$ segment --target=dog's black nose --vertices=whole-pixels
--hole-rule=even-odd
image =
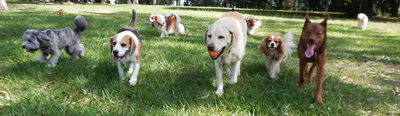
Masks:
[[[26,46],[24,45],[21,47],[26,48]]]
[[[115,51],[114,49],[113,53],[115,56],[120,52],[116,50]]]
[[[275,44],[276,43],[271,43],[271,46],[274,46]]]
[[[215,45],[216,44],[210,44],[207,46],[208,50],[209,51],[214,51]]]
[[[309,41],[314,42],[315,40],[315,38],[311,38],[313,37],[309,38]]]

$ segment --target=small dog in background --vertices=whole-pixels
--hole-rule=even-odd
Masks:
[[[173,13],[170,14],[165,15],[159,14],[151,14],[149,20],[149,24],[151,24],[153,28],[154,27],[159,31],[161,32],[160,38],[167,37],[168,37],[170,33],[175,33],[175,35],[181,34],[185,34],[184,26],[181,23],[181,19],[177,14]]]
[[[74,29],[68,28],[61,29],[57,30],[49,29],[42,31],[30,29],[26,30],[23,36],[24,41],[21,46],[28,52],[33,53],[38,50],[43,51],[37,59],[37,62],[44,63],[49,67],[55,67],[61,52],[61,50],[65,48],[65,52],[71,56],[72,56],[75,61],[79,57],[84,57],[84,45],[80,43],[80,34],[86,30],[87,26],[87,22],[82,16],[78,15],[75,19],[75,23],[76,27]],[[51,55],[50,59],[46,58]]]
[[[139,72],[140,66],[140,54],[142,44],[140,38],[138,31],[134,29],[134,27],[136,23],[137,18],[136,17],[136,12],[134,8],[132,8],[132,19],[129,25],[125,27],[120,28],[120,29],[116,35],[110,38],[109,45],[110,49],[109,54],[113,54],[113,61],[117,63],[118,71],[121,81],[125,81],[124,74],[124,68],[126,64],[130,64],[128,72],[132,74],[130,79],[129,82],[132,86],[136,85],[137,81],[137,77]]]
[[[363,31],[366,27],[369,19],[368,19],[367,15],[364,14],[364,13],[360,13],[357,15],[358,23],[358,28],[357,26],[358,29],[362,28]]]
[[[261,43],[258,47],[260,51],[264,54],[266,65],[267,71],[268,69],[271,78],[276,78],[280,71],[280,65],[283,56],[290,56],[293,50],[291,49],[296,46],[294,42],[293,41],[293,35],[291,31],[289,29],[289,32],[282,38],[278,35],[269,35],[264,38]]]
[[[262,24],[261,20],[256,21],[256,19],[254,17],[250,16],[248,16],[246,20],[248,29],[248,33],[252,35],[253,35],[255,30],[259,28]]]

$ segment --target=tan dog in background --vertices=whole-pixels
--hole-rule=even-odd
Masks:
[[[247,26],[246,22],[244,18],[240,13],[236,12],[228,12],[221,17],[215,22],[210,26],[208,28],[205,32],[204,37],[204,42],[208,41],[207,42],[207,48],[209,52],[211,59],[214,60],[216,72],[217,82],[217,89],[216,94],[220,97],[223,93],[223,83],[222,79],[223,67],[225,65],[227,74],[230,78],[228,78],[228,83],[232,85],[237,83],[237,78],[240,73],[240,69],[241,61],[243,58],[245,53],[245,49],[247,38]],[[233,74],[231,78],[231,76],[230,67],[232,65]]]

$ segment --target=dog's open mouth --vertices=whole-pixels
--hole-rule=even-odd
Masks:
[[[153,24],[155,22],[149,21],[149,24]]]
[[[116,56],[114,56],[113,61],[115,62],[119,62],[122,57]]]
[[[274,51],[276,47],[268,47],[269,50]]]
[[[26,49],[26,52],[34,53],[34,52],[38,50],[39,49]]]
[[[309,43],[307,43],[307,48],[305,52],[305,56],[308,58],[312,57],[313,56],[315,52],[314,51],[315,47],[319,44]]]
[[[219,58],[219,56],[223,54],[225,48],[224,46],[221,50],[216,53],[216,54],[215,56],[215,52],[211,51],[209,51],[209,54],[212,60],[215,60]],[[213,55],[213,53],[214,53],[214,54]]]

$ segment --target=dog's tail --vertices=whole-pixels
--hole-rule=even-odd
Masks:
[[[297,45],[293,42],[293,37],[294,37],[291,30],[289,30],[285,36],[284,35],[282,42],[283,40],[283,49],[284,53],[283,56],[285,56],[289,57],[293,51],[292,48],[293,48]]]
[[[181,28],[180,26],[181,24],[181,19],[177,14],[173,13],[170,13],[176,16],[176,25],[177,29],[181,30],[181,31],[184,29],[178,29]],[[184,34],[184,30],[183,33],[181,34]]]
[[[256,29],[258,29],[262,24],[261,18],[260,20],[256,21],[253,28]]]
[[[73,30],[78,33],[80,34],[84,32],[86,29],[88,25],[87,26],[87,21],[82,16],[78,15],[79,16],[76,16],[75,20],[75,24],[76,26]]]
[[[134,28],[137,20],[137,15],[134,7],[132,7],[132,19],[129,25],[130,26],[133,28]]]

